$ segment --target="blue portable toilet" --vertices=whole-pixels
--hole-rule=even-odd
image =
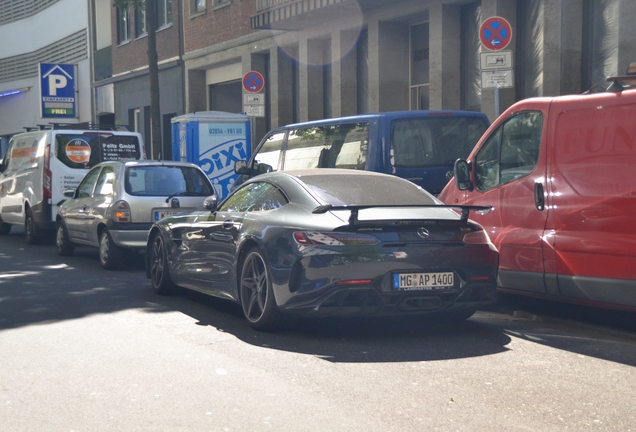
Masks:
[[[227,197],[232,185],[239,175],[234,173],[234,162],[241,160],[247,160],[251,157],[250,121],[248,115],[230,113],[218,111],[208,111],[186,114],[172,119],[172,140],[173,160],[192,162],[200,166],[210,179],[220,199]]]

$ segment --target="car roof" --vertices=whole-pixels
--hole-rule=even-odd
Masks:
[[[97,165],[113,164],[122,165],[126,167],[137,166],[173,166],[190,167],[194,167],[199,168],[197,165],[189,162],[176,161],[160,160],[131,160],[127,161],[104,161]]]

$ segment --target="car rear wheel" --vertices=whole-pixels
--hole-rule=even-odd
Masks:
[[[122,250],[114,244],[108,230],[104,229],[100,235],[99,250],[99,256],[100,262],[104,269],[110,270],[114,270],[119,267],[121,262]]]
[[[26,212],[25,223],[25,239],[27,244],[37,244],[40,242],[40,238],[37,233],[36,226],[33,215],[32,211],[29,207]]]
[[[168,252],[165,243],[160,235],[156,235],[152,241],[148,261],[151,281],[154,291],[158,294],[169,294],[173,292],[175,288],[169,273],[167,256]]]
[[[56,244],[59,255],[64,256],[71,256],[74,251],[74,244],[70,240],[68,232],[65,224],[62,220],[57,223],[56,240]]]
[[[271,272],[261,251],[257,248],[253,248],[247,254],[244,260],[241,269],[240,282],[240,299],[243,312],[250,325],[255,329],[263,331],[273,330],[281,326],[282,320],[282,315],[276,304],[273,293],[271,280],[270,276]]]

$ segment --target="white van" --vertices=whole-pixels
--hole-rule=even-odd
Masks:
[[[37,243],[47,232],[54,233],[57,210],[65,199],[63,192],[77,187],[91,167],[103,161],[145,159],[143,139],[139,133],[117,130],[86,130],[50,129],[26,132],[13,136],[8,145],[6,153],[0,164],[0,235],[7,235],[13,226],[24,226],[26,242],[30,244]]]

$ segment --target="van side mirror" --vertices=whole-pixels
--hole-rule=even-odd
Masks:
[[[273,167],[270,165],[263,163],[256,163],[254,166],[254,171],[255,175],[263,174],[268,173],[273,171]]]
[[[468,162],[464,159],[457,159],[454,165],[454,176],[456,185],[459,190],[465,190],[472,191],[473,185],[470,179],[470,166]]]
[[[237,174],[250,174],[250,170],[247,165],[247,161],[243,160],[240,160],[235,162],[234,167],[234,172]]]

